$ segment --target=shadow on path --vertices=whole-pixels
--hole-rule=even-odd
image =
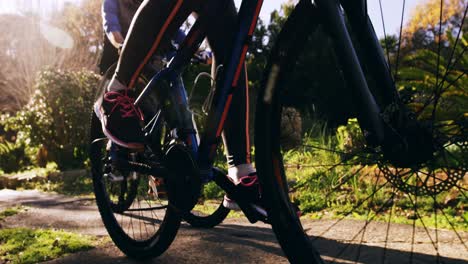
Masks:
[[[251,226],[245,219],[227,219],[224,224],[212,229],[195,229],[184,223],[176,239],[167,252],[159,257],[144,263],[288,263],[269,225],[259,223]],[[70,230],[78,232],[103,236],[107,235],[92,199],[73,198],[60,195],[52,195],[33,191],[27,192],[2,191],[0,193],[0,208],[12,205],[27,205],[32,208],[26,212],[15,216],[5,222],[6,226],[47,227]],[[386,243],[377,239],[367,239],[362,245],[352,243],[342,238],[339,234],[355,232],[361,222],[357,221],[348,221],[330,237],[314,237],[314,244],[329,263],[357,263],[371,264],[382,263],[386,264],[403,263],[425,263],[468,264],[468,259],[458,259],[452,256],[466,256],[466,252],[443,257],[437,262],[433,245],[427,241],[420,240],[413,247],[425,247],[430,249],[420,248],[411,254],[411,241],[404,237],[397,239],[393,237]],[[53,263],[140,263],[127,258],[112,244],[85,252],[75,254],[50,262]],[[406,226],[395,225],[394,230],[399,235],[412,236],[405,231]],[[308,225],[320,230],[326,221],[311,221]],[[439,245],[451,249],[454,244],[459,242],[447,239]],[[377,224],[377,228],[382,228]],[[318,233],[316,229],[313,233]],[[461,250],[458,248],[452,250]]]

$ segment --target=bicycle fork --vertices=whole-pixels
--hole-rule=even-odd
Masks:
[[[384,123],[380,116],[380,110],[373,96],[370,91],[356,52],[345,24],[343,13],[338,0],[315,0],[316,6],[319,10],[318,14],[322,16],[324,23],[334,40],[335,50],[341,63],[344,76],[346,80],[350,85],[354,95],[353,99],[358,107],[358,119],[363,130],[364,135],[370,144],[376,146],[382,144],[384,137]]]

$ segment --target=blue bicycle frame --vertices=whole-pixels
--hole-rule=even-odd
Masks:
[[[174,57],[166,68],[152,78],[134,104],[139,104],[146,95],[157,89],[160,82],[165,81],[170,84],[169,93],[169,100],[174,107],[170,110],[176,112],[177,120],[182,122],[177,124],[178,136],[191,149],[193,156],[197,161],[203,183],[215,180],[223,189],[227,189],[235,193],[234,188],[224,175],[213,169],[213,165],[217,148],[227,115],[231,106],[233,90],[236,86],[245,63],[248,47],[256,26],[263,0],[243,0],[239,12],[237,30],[230,48],[231,53],[223,67],[214,97],[214,103],[208,114],[206,128],[199,143],[196,134],[196,128],[192,120],[192,113],[188,108],[187,95],[185,87],[180,76],[185,66],[189,64],[192,57],[206,37],[206,27],[219,8],[223,8],[224,1],[215,0],[208,3],[198,19],[193,26]],[[159,126],[160,117],[154,117],[148,126],[153,128]],[[252,222],[254,217],[247,216]],[[242,207],[242,202],[238,203]]]

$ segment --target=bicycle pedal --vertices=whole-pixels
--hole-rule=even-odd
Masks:
[[[107,173],[103,175],[103,176],[107,178],[112,182],[120,182],[124,181],[125,177],[121,175],[118,176],[111,172],[112,173]]]
[[[235,184],[229,180],[225,174],[218,170],[214,170],[214,181],[224,190],[225,190],[228,196],[235,200],[238,205],[242,211],[249,221],[251,223],[255,223],[259,221],[263,222],[268,223],[268,219],[266,210],[259,206],[246,201],[240,192]]]

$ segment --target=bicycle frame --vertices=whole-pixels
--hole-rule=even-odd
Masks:
[[[194,155],[197,159],[203,181],[208,181],[212,180],[214,176],[212,166],[216,153],[216,149],[220,139],[226,117],[231,105],[232,93],[232,87],[237,86],[241,71],[244,65],[249,42],[253,35],[257,20],[259,15],[263,0],[243,0],[240,9],[238,17],[238,25],[237,30],[230,48],[231,53],[224,66],[218,86],[215,95],[215,102],[208,115],[205,132],[199,143],[196,136],[192,133],[184,135],[182,139],[189,145]],[[205,29],[206,25],[210,21],[210,17],[216,14],[216,11],[223,7],[224,1],[211,1],[202,12],[199,19],[195,23],[186,37],[175,56],[169,64],[167,69],[154,76],[137,100],[135,104],[139,104],[141,100],[150,90],[157,89],[156,84],[164,79],[171,83],[171,102],[184,107],[176,107],[180,110],[188,107],[187,104],[185,87],[182,82],[178,80],[184,65],[188,64],[193,55],[198,49],[206,35]],[[194,127],[184,127],[183,130],[189,130],[194,129]],[[183,113],[178,113],[177,116],[183,116]]]
[[[178,126],[178,135],[190,148],[198,163],[202,180],[206,182],[214,180],[237,201],[234,188],[233,184],[228,181],[224,175],[217,175],[217,171],[213,169],[213,164],[225,120],[231,106],[232,90],[237,84],[242,69],[244,65],[249,43],[253,35],[263,0],[243,0],[238,14],[238,27],[229,50],[231,51],[221,73],[214,97],[214,104],[208,115],[205,131],[199,143],[196,134],[196,129],[193,125],[191,114],[188,110],[186,90],[180,76],[184,66],[188,64],[206,36],[205,28],[210,19],[223,5],[224,1],[213,1],[208,4],[192,28],[168,67],[153,77],[137,100],[135,104],[139,104],[142,98],[149,92],[157,88],[157,84],[163,80],[167,81],[171,84],[169,98],[179,119],[185,121]],[[340,1],[336,0],[315,0],[314,4],[309,0],[301,0],[296,8],[306,10],[301,12],[292,12],[302,21],[319,18],[324,23],[335,41],[335,48],[343,68],[344,75],[355,95],[355,99],[359,108],[361,126],[365,129],[366,138],[374,144],[381,144],[384,139],[384,124],[380,114],[381,112],[370,91],[359,60],[344,21]],[[353,28],[358,28],[358,38],[361,43],[366,43],[367,57],[368,62],[373,65],[374,73],[387,86],[382,90],[395,91],[392,79],[375,33],[367,17],[364,0],[355,1],[341,1]],[[159,119],[155,116],[152,127],[156,126]],[[250,221],[256,220],[244,210]],[[392,101],[395,97],[396,92],[390,92]],[[243,202],[238,200],[239,205],[244,209]]]

